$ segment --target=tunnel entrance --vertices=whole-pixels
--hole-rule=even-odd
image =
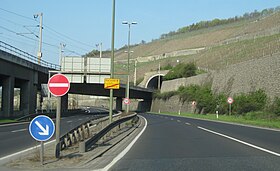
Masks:
[[[146,87],[147,88],[153,89],[157,89],[161,88],[163,79],[163,75],[157,75],[153,77],[147,82]]]

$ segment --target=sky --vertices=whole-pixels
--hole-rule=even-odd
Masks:
[[[96,44],[102,43],[104,51],[111,48],[112,10],[112,0],[12,0],[1,0],[0,11],[0,40],[36,56],[38,49],[38,37],[39,29],[37,26],[40,20],[34,19],[33,15],[39,13],[43,13],[43,60],[58,64],[59,62],[59,43],[66,44],[64,52],[64,55],[80,56],[94,49],[97,49]],[[204,20],[220,19],[243,15],[245,12],[260,11],[266,8],[280,6],[280,0],[171,0],[116,0],[115,48],[119,48],[127,44],[128,34],[128,25],[122,25],[122,21],[136,22],[139,24],[131,26],[131,44],[139,43],[143,40],[147,42],[159,38],[161,34],[176,30],[179,28]]]

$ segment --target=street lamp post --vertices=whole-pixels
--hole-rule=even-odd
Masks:
[[[128,52],[127,67],[127,79],[126,94],[126,98],[129,99],[129,80],[130,82],[129,77],[129,72],[130,56],[130,29],[131,25],[136,25],[137,23],[138,22],[133,22],[123,21],[122,24],[127,25],[128,25],[129,28],[128,33]],[[126,113],[130,112],[129,111],[129,104],[127,104],[126,107]]]

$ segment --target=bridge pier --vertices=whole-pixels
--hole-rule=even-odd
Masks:
[[[137,110],[139,111],[146,112],[151,110],[152,99],[144,99],[144,101],[140,101],[138,104]]]
[[[10,77],[6,77],[3,79],[2,88],[2,112],[3,110],[2,116],[6,118],[7,117],[11,117],[13,116],[14,106],[14,94],[15,78],[11,76]]]
[[[117,97],[116,100],[116,109],[117,111],[121,111],[122,109],[122,98],[121,97]]]
[[[66,94],[65,95],[61,97],[61,108],[62,112],[69,110],[68,109],[68,93]]]

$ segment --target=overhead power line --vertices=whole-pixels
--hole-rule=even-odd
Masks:
[[[88,44],[72,38],[71,37],[59,32],[52,28],[44,24],[43,23],[44,28],[45,28],[50,31],[54,33],[50,33],[50,34],[57,35],[62,38],[65,39],[69,40],[78,45],[82,45],[88,47],[93,48],[93,45]],[[25,15],[18,14],[18,13],[7,10],[0,7],[0,10],[4,11],[11,14],[16,15],[16,16],[24,18],[37,23],[39,22],[33,19],[34,18],[23,16]],[[23,34],[20,34],[14,31],[9,29],[2,26],[0,27],[8,31],[16,34],[31,40],[36,41],[38,40],[36,40],[27,36]],[[78,49],[80,49],[86,52],[90,51],[91,49],[90,50],[83,48],[79,46],[73,45],[72,43],[68,43],[68,41],[64,42],[71,46],[75,47]],[[23,25],[19,24],[13,21],[7,19],[3,19],[13,24],[22,26]],[[44,42],[42,43],[53,47],[58,47],[58,45],[54,45],[49,43]],[[30,33],[34,35],[37,37],[35,33],[26,27],[24,25],[23,27],[26,29],[32,32]],[[76,52],[75,52],[76,54],[78,53]]]

